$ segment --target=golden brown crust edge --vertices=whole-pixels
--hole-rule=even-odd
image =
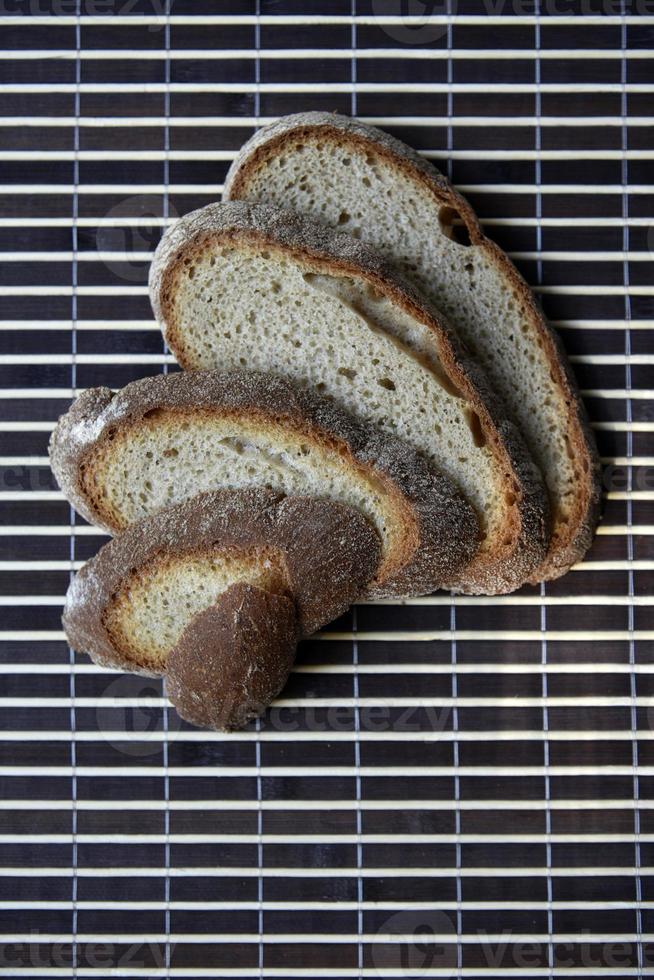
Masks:
[[[379,538],[360,512],[335,502],[306,497],[291,497],[259,488],[234,491],[221,490],[204,493],[137,522],[102,547],[98,553],[81,568],[69,587],[63,617],[64,628],[72,648],[88,654],[99,665],[155,676],[160,673],[135,662],[125,650],[121,650],[105,625],[105,612],[132,573],[162,558],[213,551],[236,551],[248,554],[269,551],[279,553],[297,611],[299,635],[309,635],[344,612],[361,594],[376,569],[379,558]]]
[[[600,516],[601,499],[600,462],[595,439],[578,388],[559,338],[547,322],[539,308],[528,285],[505,253],[493,242],[484,236],[477,216],[467,201],[434,166],[406,145],[389,134],[351,118],[323,112],[313,112],[285,117],[255,134],[244,146],[233,163],[225,181],[224,198],[231,200],[247,196],[246,188],[249,177],[264,162],[271,158],[288,139],[314,138],[318,132],[325,138],[361,146],[370,145],[408,179],[416,181],[429,192],[439,206],[452,207],[463,219],[472,243],[482,248],[515,289],[528,311],[531,324],[547,355],[553,378],[560,387],[568,408],[568,441],[580,464],[582,475],[573,518],[563,525],[553,514],[549,547],[541,562],[527,579],[532,584],[561,576],[587,552]]]
[[[422,296],[385,260],[364,243],[301,216],[272,207],[237,201],[209,206],[183,217],[163,238],[153,260],[150,277],[150,300],[167,342],[182,367],[196,368],[171,310],[177,274],[183,261],[213,242],[239,242],[282,252],[316,273],[351,276],[365,282],[430,329],[438,359],[450,381],[462,394],[479,419],[485,440],[492,446],[502,471],[502,479],[496,493],[510,495],[514,501],[506,507],[506,520],[487,551],[477,553],[461,573],[448,579],[448,585],[459,592],[492,594],[510,592],[522,585],[544,558],[549,531],[548,503],[540,475],[515,425],[508,419],[478,366],[466,355],[444,318],[437,315]]]
[[[474,512],[447,480],[433,471],[417,453],[403,443],[356,422],[330,402],[310,392],[299,391],[283,378],[250,372],[199,371],[156,376],[133,382],[116,394],[107,389],[91,389],[83,393],[58,423],[50,442],[51,467],[66,497],[87,519],[112,533],[120,530],[94,502],[83,480],[83,468],[90,465],[94,452],[123,427],[133,426],[150,412],[162,409],[172,412],[197,411],[252,418],[259,425],[279,424],[302,434],[302,438],[337,451],[349,465],[382,487],[396,514],[398,547],[388,564],[372,577],[366,594],[376,597],[399,597],[429,592],[449,582],[468,561],[476,546],[478,527]]]

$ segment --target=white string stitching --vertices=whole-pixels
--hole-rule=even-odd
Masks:
[[[362,821],[361,799],[362,795],[360,730],[361,726],[359,699],[358,652],[358,641],[357,637],[358,617],[356,605],[352,610],[352,624],[353,636],[352,645],[354,720],[355,732],[354,753],[356,774],[355,779],[356,821],[357,902],[357,967],[360,979],[363,975],[364,962],[362,937],[363,933],[363,879],[360,872],[363,866]],[[356,0],[351,0],[351,60],[350,65],[351,79],[351,102],[350,109],[352,117],[356,117],[358,113],[357,80],[357,27],[355,19],[357,15]]]
[[[171,892],[170,798],[169,745],[169,713],[171,709],[166,697],[166,680],[164,675],[162,682],[162,690],[164,702],[162,710],[163,733],[162,762],[164,773],[164,833],[165,837],[164,850],[165,871],[164,890],[164,899],[165,903],[164,918],[165,944],[164,949],[166,978],[171,977],[171,912],[170,908]],[[166,0],[165,7],[164,40],[166,55],[164,66],[165,91],[164,96],[164,150],[163,173],[164,188],[163,197],[163,216],[166,228],[170,210],[170,124],[171,102],[170,88],[171,80],[171,64],[170,53],[171,41],[170,10],[171,0]],[[162,334],[163,354],[168,355],[168,347]],[[161,371],[164,375],[168,373],[168,364],[164,361]]]
[[[463,915],[462,911],[463,891],[461,872],[462,864],[461,827],[459,757],[459,742],[457,738],[453,742],[455,820],[456,916],[456,929],[457,941],[456,958],[457,970],[460,975],[463,968],[463,949],[459,939],[463,932]],[[453,76],[454,72],[453,47],[452,0],[447,0],[447,25],[446,30],[447,54],[447,169],[448,179],[452,181],[453,171],[452,155],[454,140],[452,119],[454,113]],[[458,695],[457,654],[457,640],[456,599],[452,593],[450,609],[451,657],[452,672],[451,679],[451,693],[454,700],[452,712],[452,723],[453,733],[457,733],[459,728],[458,708],[456,701]]]
[[[77,386],[78,258],[79,185],[80,181],[79,167],[81,96],[81,0],[77,0],[75,32],[76,46],[74,111],[75,117],[71,240],[72,249],[71,286],[71,394],[74,398]],[[71,778],[71,804],[72,866],[71,899],[72,907],[71,938],[72,978],[78,977],[78,839],[77,781],[76,722],[76,708],[75,651],[69,646],[70,677],[69,681],[71,746],[70,751],[72,773]],[[70,505],[70,545],[69,550],[71,583],[75,575],[76,547],[75,529],[76,525],[76,512]]]
[[[257,862],[258,870],[257,887],[258,967],[260,980],[264,977],[264,960],[265,956],[264,941],[264,859],[263,826],[261,759],[261,740],[257,737],[255,748],[256,782],[257,790]],[[255,131],[260,128],[261,105],[261,4],[260,0],[256,0],[255,11],[256,16],[255,21],[254,35],[256,56],[254,62],[255,82],[254,103]],[[255,727],[258,734],[261,730],[261,717],[257,715]]]
[[[548,976],[552,979],[554,968],[553,918],[552,844],[551,783],[549,770],[550,762],[548,691],[548,672],[544,668],[542,676],[542,687],[543,707],[542,712],[543,734],[543,748],[546,851],[547,891],[547,932],[548,936],[547,951]],[[540,2],[537,0],[535,7],[535,44],[536,56],[534,65],[535,77],[535,184],[536,250],[538,254],[536,265],[537,283],[541,286],[543,280],[542,243],[542,165],[540,153],[542,146],[541,118],[542,112],[541,81],[541,43]],[[541,655],[541,665],[546,669],[548,658],[547,617],[547,608],[544,602],[540,609]],[[546,597],[546,584],[543,580],[540,584],[540,597]]]
[[[625,332],[625,366],[626,420],[629,426],[626,436],[628,465],[627,470],[627,489],[626,514],[629,531],[627,538],[627,558],[631,566],[628,572],[628,594],[630,601],[634,596],[634,573],[633,569],[634,545],[632,529],[633,523],[633,503],[630,495],[633,487],[633,433],[631,429],[633,418],[631,395],[632,381],[630,357],[631,359],[631,301],[629,293],[630,275],[628,254],[630,241],[629,219],[629,172],[626,152],[628,145],[628,131],[627,62],[625,54],[627,46],[626,4],[623,0],[621,14],[621,140],[622,157],[621,168],[623,233],[622,244],[624,254],[623,265]],[[630,695],[632,699],[630,718],[632,737],[633,792],[634,802],[634,849],[636,904],[637,954],[638,967],[641,975],[644,967],[644,955],[642,937],[642,892],[640,838],[638,728],[638,714],[636,706],[637,688],[637,677],[633,668],[630,677]],[[628,608],[629,652],[629,665],[635,668],[634,606],[631,601]]]

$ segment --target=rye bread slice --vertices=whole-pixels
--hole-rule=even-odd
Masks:
[[[547,500],[540,477],[513,423],[507,420],[479,369],[463,353],[445,322],[387,261],[360,242],[300,216],[274,208],[235,202],[208,206],[185,217],[164,235],[153,261],[150,278],[152,305],[172,351],[184,369],[248,367],[287,377],[303,387],[320,389],[352,414],[409,443],[460,488],[477,513],[482,532],[479,548],[468,566],[450,584],[463,592],[509,592],[523,583],[545,556]]]
[[[323,112],[311,112],[286,117],[260,131],[245,145],[228,172],[224,198],[269,203],[298,211],[368,241],[384,254],[443,311],[506,404],[544,476],[551,500],[552,528],[548,551],[542,563],[529,576],[532,582],[558,577],[583,556],[590,544],[599,515],[600,499],[599,462],[595,441],[560,339],[547,323],[527,284],[501,249],[485,237],[471,206],[429,162],[388,134],[351,118]]]
[[[432,470],[416,452],[398,440],[356,422],[330,402],[310,391],[300,392],[284,379],[253,373],[225,373],[206,371],[161,375],[133,382],[116,394],[106,388],[89,389],[80,396],[55,428],[50,445],[51,466],[64,494],[85,518],[112,533],[170,504],[210,489],[264,486],[289,494],[306,494],[339,501],[359,509],[375,527],[382,540],[382,559],[367,588],[367,594],[380,597],[414,595],[430,592],[455,578],[476,548],[478,528],[474,512],[447,479]]]
[[[168,694],[182,716],[193,723],[221,729],[234,729],[261,712],[283,687],[292,666],[297,641],[346,611],[376,572],[381,547],[376,532],[358,511],[332,501],[287,496],[257,488],[203,493],[135,523],[103,547],[77,574],[68,590],[62,622],[71,645],[101,665],[152,676],[168,675]]]

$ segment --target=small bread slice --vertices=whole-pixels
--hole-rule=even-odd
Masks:
[[[153,676],[168,674],[168,693],[182,716],[196,724],[225,729],[234,729],[262,711],[282,688],[292,666],[297,641],[346,611],[374,575],[380,558],[379,537],[359,511],[331,501],[285,496],[261,488],[203,493],[134,524],[103,547],[77,574],[68,590],[62,622],[72,648],[90,655],[97,664]]]
[[[89,389],[80,396],[55,429],[51,441],[51,466],[64,493],[80,513],[93,523],[113,533],[162,508],[204,490],[261,486],[291,494],[306,494],[338,501],[360,510],[374,526],[382,539],[382,560],[368,587],[368,594],[380,597],[414,595],[432,591],[456,576],[477,547],[478,527],[474,512],[446,478],[435,472],[409,446],[356,422],[332,404],[310,392],[297,391],[287,380],[254,373],[223,374],[209,371],[156,376],[133,382],[116,394],[106,388]]]
[[[181,717],[199,726],[222,730],[234,730],[261,713],[284,687],[294,661],[298,636],[298,627],[295,606],[290,598],[238,581],[218,597],[214,604],[199,612],[191,619],[167,657],[166,691]]]
[[[306,219],[275,208],[236,202],[212,205],[184,217],[162,239],[151,267],[151,301],[172,352],[185,369],[244,366],[291,378],[303,387],[319,389],[352,414],[409,443],[460,488],[477,512],[483,536],[474,559],[450,585],[463,592],[505,592],[517,588],[542,560],[546,545],[546,497],[539,474],[512,423],[505,421],[479,370],[463,356],[445,324],[387,262],[363,244]]]
[[[583,556],[590,545],[599,514],[600,493],[599,462],[595,442],[571,371],[558,337],[548,326],[526,283],[501,249],[485,237],[470,205],[430,163],[389,134],[349,118],[320,111],[289,116],[261,130],[246,144],[230,168],[225,187],[225,198],[267,203],[293,209],[370,242],[397,265],[447,317],[508,407],[547,483],[551,501],[552,529],[547,556],[530,577],[533,582],[558,577]]]

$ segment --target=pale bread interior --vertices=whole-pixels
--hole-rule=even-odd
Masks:
[[[406,526],[405,502],[370,471],[366,471],[325,440],[303,434],[269,418],[260,420],[244,415],[221,415],[219,411],[160,409],[130,425],[121,427],[110,440],[104,440],[85,462],[83,485],[102,521],[120,529],[171,504],[190,498],[204,490],[261,486],[290,495],[306,494],[348,504],[363,513],[377,530],[382,540],[382,561],[377,573],[380,579],[399,554]]]
[[[398,169],[371,147],[340,145],[318,134],[314,137],[288,138],[282,151],[249,172],[238,196],[247,201],[272,204],[308,215],[370,243],[389,258],[445,313],[480,363],[515,418],[544,477],[555,505],[555,518],[563,524],[571,517],[584,475],[567,437],[568,409],[561,389],[552,381],[549,361],[530,323],[523,298],[482,248],[456,242],[451,210],[439,207],[432,194],[412,179],[404,179]]]
[[[243,582],[271,592],[285,593],[287,589],[281,557],[270,551],[230,552],[217,548],[206,553],[162,555],[130,574],[104,613],[103,621],[118,651],[128,656],[140,667],[155,671],[165,671],[167,655],[179,640],[184,629],[196,614],[212,605],[220,595],[235,583]]]
[[[406,312],[398,303],[370,287],[364,280],[316,271],[281,250],[244,241],[233,247],[219,241],[209,243],[178,266],[170,296],[169,321],[172,325],[171,342],[185,368],[249,368],[279,374],[334,398],[355,416],[370,421],[415,447],[460,488],[477,512],[489,547],[497,547],[496,535],[506,526],[507,502],[505,476],[491,447],[485,444],[477,418],[459,392],[453,389],[437,359],[431,329]]]

